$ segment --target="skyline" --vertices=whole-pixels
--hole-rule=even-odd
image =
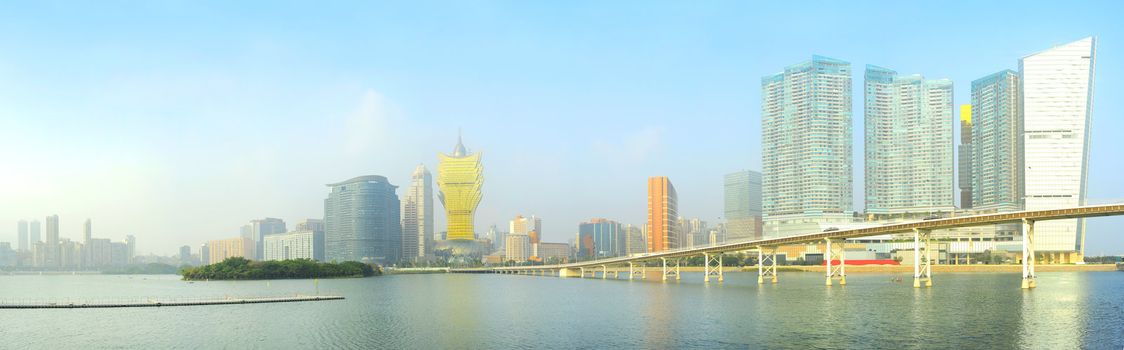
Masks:
[[[1090,35],[1098,35],[1098,62],[1089,183],[1090,202],[1124,197],[1124,186],[1113,181],[1121,167],[1110,152],[1122,146],[1112,135],[1123,130],[1119,103],[1110,98],[1120,91],[1120,29],[1113,28],[1109,11],[1054,25],[1031,25],[1047,14],[1024,9],[1008,26],[965,20],[956,27],[1004,28],[1020,35],[1001,42],[950,32],[928,28],[916,40],[885,49],[851,44],[874,33],[890,41],[907,33],[878,33],[878,27],[829,18],[825,13],[844,9],[825,6],[796,21],[809,26],[791,33],[756,34],[760,23],[741,23],[739,11],[709,22],[724,7],[658,8],[636,28],[620,29],[593,9],[613,14],[629,7],[607,4],[550,13],[540,5],[512,4],[455,15],[456,9],[437,9],[452,22],[431,22],[434,39],[419,33],[382,34],[377,29],[414,29],[410,22],[370,25],[346,21],[317,34],[286,32],[279,23],[257,23],[279,32],[260,33],[252,24],[270,20],[249,18],[245,24],[219,20],[214,33],[176,30],[170,43],[142,34],[127,45],[113,40],[129,31],[127,26],[94,29],[88,44],[34,30],[61,20],[94,27],[119,15],[95,12],[91,19],[65,18],[82,12],[79,4],[34,25],[20,8],[0,16],[12,28],[34,33],[27,38],[0,33],[0,47],[13,54],[0,58],[0,116],[0,157],[24,171],[0,173],[0,241],[15,241],[15,222],[59,214],[62,237],[80,239],[82,221],[93,217],[97,237],[138,236],[142,252],[170,253],[182,245],[235,236],[239,227],[252,219],[275,217],[291,222],[321,216],[326,184],[364,175],[383,175],[401,189],[408,186],[411,172],[419,163],[436,169],[435,153],[447,151],[457,126],[465,126],[465,142],[472,152],[484,151],[485,184],[475,227],[479,234],[519,213],[543,217],[543,241],[565,242],[582,222],[599,216],[631,225],[644,225],[645,178],[666,175],[676,184],[682,216],[712,221],[722,214],[723,175],[741,169],[760,171],[760,78],[817,54],[852,62],[853,112],[863,111],[860,67],[872,64],[954,82],[954,105],[969,104],[970,82],[1005,69],[1017,69],[1019,58]],[[1124,243],[1114,242],[1110,228],[1124,223],[1120,218],[1089,220],[1088,255],[1124,252]],[[389,44],[386,57],[376,58],[382,50],[356,52],[371,61],[346,57],[352,51],[336,48],[317,58],[318,40]],[[863,206],[862,132],[853,133],[854,210]],[[934,17],[955,13],[955,6],[895,5],[879,6]],[[464,44],[484,43],[498,50],[476,50],[457,60],[427,54],[451,54],[447,41]],[[145,5],[155,28],[162,12],[202,11],[208,5]],[[820,31],[842,23],[847,39],[842,44],[816,38]],[[630,52],[608,46],[612,40],[635,38]],[[390,6],[409,13],[416,5],[371,4],[369,11]],[[591,20],[591,27],[574,29],[557,22]],[[521,15],[551,16],[546,23],[523,22]],[[195,44],[209,38],[214,45],[183,49],[174,44]],[[687,19],[662,28],[660,20],[676,15]],[[349,29],[366,29],[371,38],[341,34]],[[577,48],[573,61],[550,57]],[[938,52],[929,47],[957,47],[972,52]],[[761,42],[772,42],[782,48],[755,51]],[[300,9],[318,13],[346,10],[326,7]],[[444,231],[444,215],[437,211],[436,232]],[[557,30],[575,30],[581,35],[559,38]],[[312,138],[326,130],[345,137]],[[852,129],[862,125],[861,114],[853,114]],[[225,28],[241,34],[219,39]],[[86,59],[58,61],[84,52]],[[1051,9],[1063,18],[1073,9]],[[769,5],[726,4],[743,8]]]

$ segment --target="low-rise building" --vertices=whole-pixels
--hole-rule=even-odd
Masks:
[[[274,234],[265,236],[264,249],[263,256],[264,260],[308,259],[320,261],[324,261],[324,236],[322,232],[310,230],[297,231],[281,234]]]
[[[547,262],[551,261],[552,258],[560,259],[563,263],[570,261],[571,253],[570,245],[565,243],[550,243],[542,242],[544,243],[539,243],[534,246],[534,255],[538,257],[540,261]]]

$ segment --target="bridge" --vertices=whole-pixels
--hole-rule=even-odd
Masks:
[[[912,233],[914,244],[913,265],[914,287],[932,286],[931,267],[931,232],[935,230],[1009,223],[1022,223],[1022,289],[1036,287],[1034,223],[1040,221],[1124,215],[1124,204],[1109,204],[1045,210],[1033,210],[975,215],[898,223],[856,229],[836,230],[776,238],[732,242],[571,263],[547,265],[449,269],[451,273],[485,273],[516,274],[584,278],[587,273],[594,278],[600,269],[602,278],[619,278],[620,271],[609,272],[609,267],[617,268],[627,266],[629,279],[644,275],[648,262],[660,261],[663,280],[680,279],[680,259],[701,255],[705,260],[704,278],[707,283],[713,278],[724,280],[722,253],[755,250],[758,255],[758,283],[777,282],[777,248],[781,246],[824,242],[826,247],[824,252],[826,285],[833,285],[833,280],[838,279],[841,286],[846,284],[846,253],[843,242],[847,239],[892,234]],[[832,265],[836,257],[839,263]]]

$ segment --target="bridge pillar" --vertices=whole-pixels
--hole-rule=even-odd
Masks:
[[[669,276],[674,276],[676,281],[680,280],[680,259],[674,259],[675,265],[669,268],[667,261],[667,258],[661,258],[663,265],[663,275],[662,280],[667,281]]]
[[[642,279],[645,277],[645,264],[641,263],[639,264],[639,268],[638,270],[635,262],[629,262],[629,280],[634,280],[637,276],[637,271],[640,274],[639,278]]]
[[[608,272],[607,270],[607,266],[605,265],[601,265],[602,275],[602,279],[607,279]]]
[[[825,239],[825,264],[826,286],[833,286],[833,280],[835,277],[839,277],[841,286],[846,284],[845,273],[845,240],[841,240],[838,244],[833,245],[831,239]],[[832,260],[837,256],[839,260],[839,264],[835,265]]]
[[[758,256],[758,268],[759,272],[758,283],[763,284],[766,278],[771,278],[772,283],[777,283],[777,277],[776,252],[777,246],[771,246],[767,247],[757,246]]]
[[[579,267],[580,274],[580,278],[585,278],[585,268],[583,267]]]
[[[918,288],[922,286],[923,281],[925,287],[932,287],[931,270],[931,259],[930,255],[931,247],[931,231],[914,228],[914,281],[914,287]],[[924,244],[924,253],[922,254],[922,244]]]
[[[717,277],[718,282],[724,282],[722,260],[722,254],[720,253],[716,256],[712,255],[709,253],[704,253],[705,268],[704,269],[704,282],[709,282],[712,275]]]
[[[1036,287],[1036,278],[1035,267],[1037,259],[1034,238],[1034,220],[1023,219],[1022,232],[1023,239],[1022,264],[1022,281],[1021,288],[1028,289]]]

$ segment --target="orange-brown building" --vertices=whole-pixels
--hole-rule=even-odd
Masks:
[[[647,248],[650,253],[678,248],[678,236],[676,220],[678,219],[677,206],[677,194],[669,179],[661,176],[648,178]]]

